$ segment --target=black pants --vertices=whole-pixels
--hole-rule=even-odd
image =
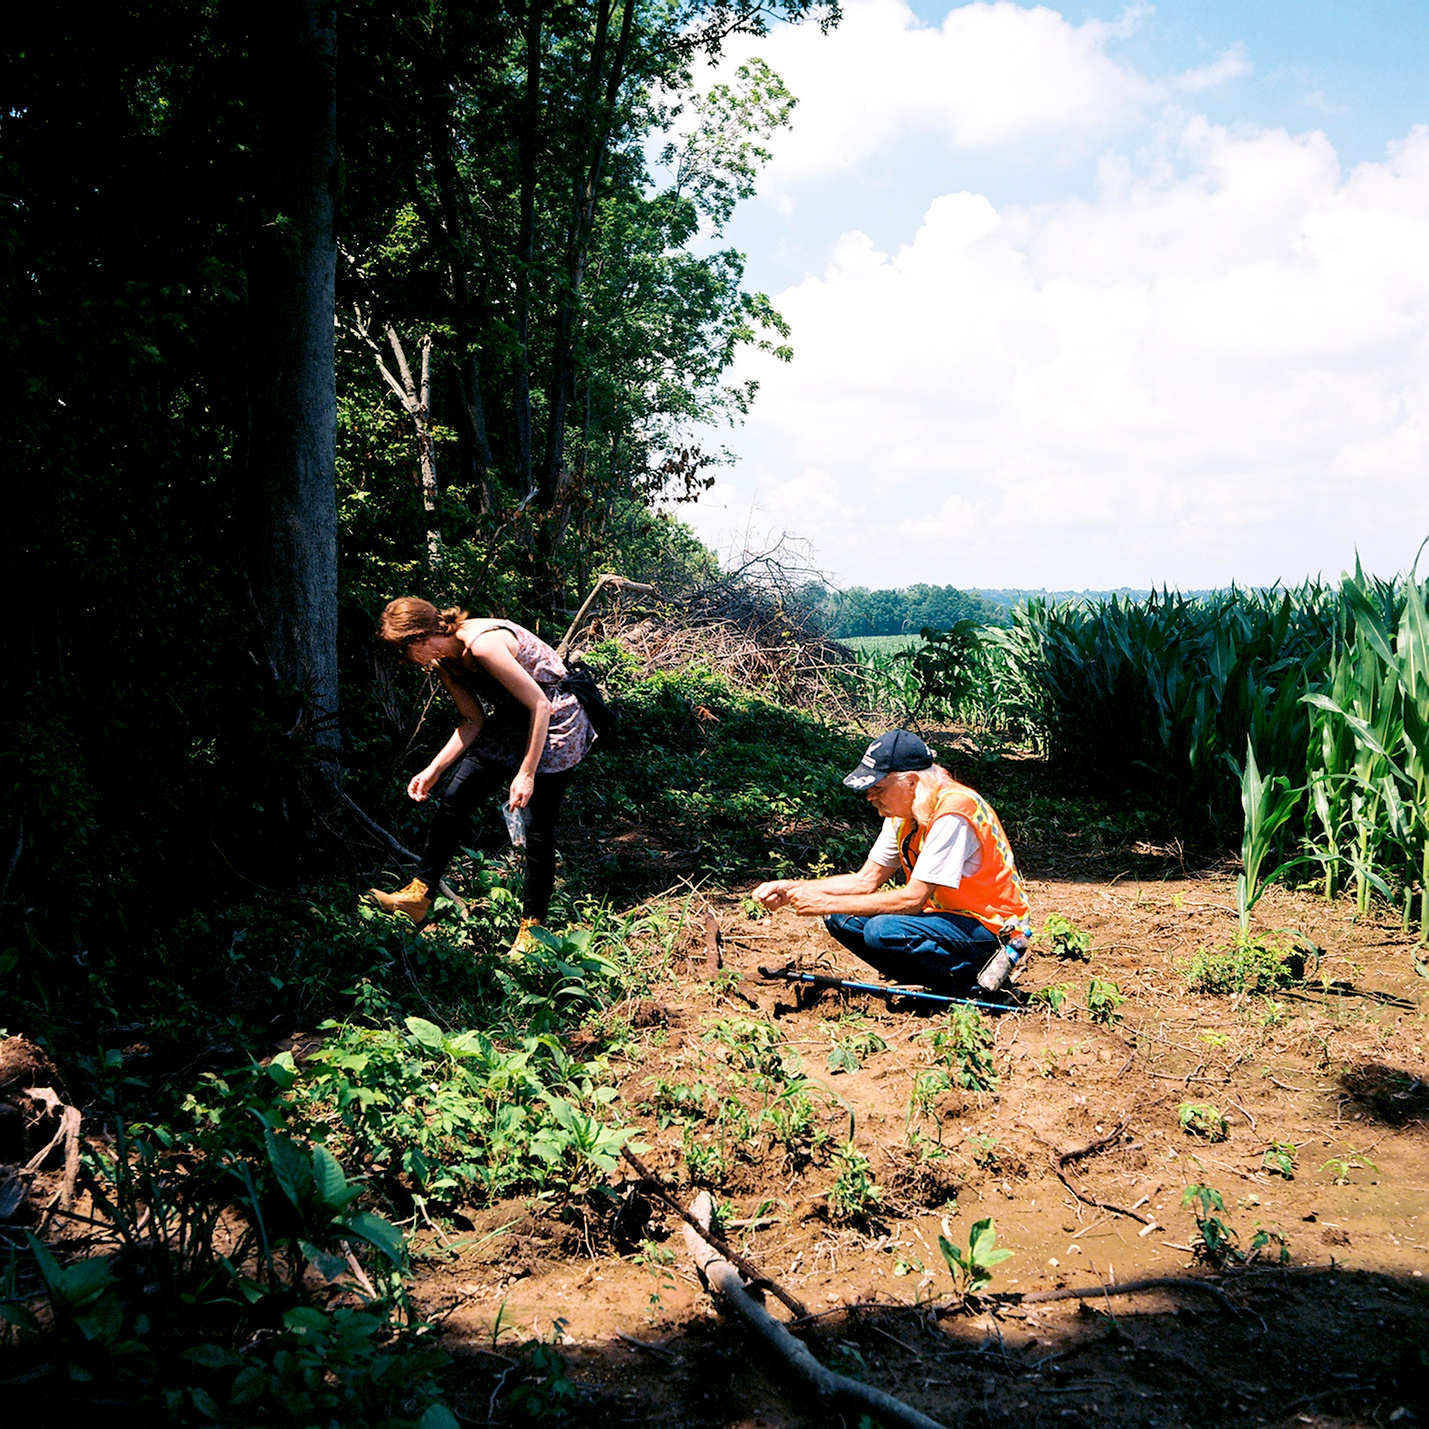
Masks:
[[[471,816],[477,805],[499,789],[504,795],[516,771],[512,766],[493,764],[469,752],[458,764],[440,800],[417,875],[427,886],[435,888],[468,828]],[[559,810],[572,771],[536,775],[528,813],[523,915],[544,921],[549,908],[555,877],[555,826]]]

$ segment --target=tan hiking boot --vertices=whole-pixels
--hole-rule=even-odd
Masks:
[[[523,918],[516,936],[507,952],[508,957],[522,958],[527,954],[535,950],[538,945],[533,935],[533,929],[542,928],[541,922],[534,918]]]
[[[419,926],[425,921],[432,906],[431,890],[425,882],[414,878],[408,885],[394,893],[389,893],[376,889],[369,889],[366,894],[385,911],[405,915],[415,926]]]

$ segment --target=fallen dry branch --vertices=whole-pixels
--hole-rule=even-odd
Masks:
[[[684,1236],[691,1255],[704,1279],[740,1317],[744,1319],[803,1381],[809,1385],[825,1400],[841,1399],[859,1405],[884,1424],[906,1426],[910,1429],[943,1429],[937,1422],[896,1398],[876,1388],[826,1369],[796,1337],[755,1299],[735,1268],[707,1239],[711,1202],[707,1192],[700,1193],[685,1220]]]
[[[685,1210],[657,1177],[633,1151],[626,1147],[621,1151],[624,1157],[640,1175],[645,1184],[691,1228],[696,1230],[757,1287],[766,1288],[798,1317],[807,1318],[809,1311],[799,1300],[763,1274],[710,1229],[708,1222],[702,1225]]]
[[[1031,1127],[1026,1128],[1052,1151],[1055,1159],[1053,1169],[1058,1179],[1076,1199],[1084,1204],[1130,1218],[1147,1227],[1151,1227],[1157,1224],[1153,1218],[1144,1217],[1134,1210],[1091,1197],[1079,1189],[1066,1175],[1065,1167],[1070,1163],[1109,1147],[1119,1139],[1125,1129],[1124,1123],[1112,1133],[1092,1143],[1061,1152]]]
[[[1216,1298],[1230,1314],[1239,1315],[1246,1313],[1222,1289],[1204,1280],[1184,1277],[1158,1277],[1114,1284],[1077,1288],[1062,1288],[1044,1291],[1024,1293],[1008,1292],[989,1297],[1006,1306],[1020,1306],[1075,1299],[1086,1300],[1115,1296],[1131,1295],[1157,1290],[1194,1289]]]
[[[794,707],[819,711],[824,717],[857,722],[860,714],[847,682],[852,665],[848,651],[825,640],[800,638],[796,632],[692,609],[669,621],[643,617],[622,625],[618,615],[601,623],[600,634],[615,639],[637,660],[636,672],[642,679],[658,671],[681,670],[697,664],[712,669],[746,690],[769,694]]]
[[[579,610],[556,649],[559,657],[564,660],[569,651],[573,637],[602,591],[608,587],[653,594],[654,586],[629,580],[617,574],[608,573],[600,576]]]

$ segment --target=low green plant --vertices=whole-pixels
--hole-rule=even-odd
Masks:
[[[1187,1134],[1198,1136],[1212,1143],[1226,1140],[1228,1135],[1228,1125],[1225,1117],[1216,1107],[1208,1103],[1182,1102],[1178,1108],[1178,1123]]]
[[[869,1160],[851,1140],[834,1149],[832,1160],[836,1175],[828,1194],[830,1218],[834,1223],[864,1223],[882,1205],[883,1195],[874,1178]]]
[[[1029,1005],[1043,1006],[1053,1013],[1059,1013],[1071,990],[1070,984],[1050,984],[1033,991],[1028,998]]]
[[[1113,1025],[1121,1019],[1120,1008],[1127,1000],[1115,982],[1093,977],[1090,981],[1086,997],[1086,1005],[1089,1017],[1092,1022],[1104,1025]]]
[[[1199,1241],[1195,1249],[1196,1256],[1210,1266],[1221,1268],[1229,1264],[1246,1265],[1258,1259],[1269,1247],[1276,1247],[1276,1263],[1283,1264],[1291,1259],[1288,1244],[1282,1232],[1258,1225],[1245,1251],[1237,1245],[1238,1233],[1220,1217],[1227,1211],[1222,1196],[1212,1187],[1200,1183],[1187,1186],[1182,1194],[1181,1205],[1191,1210],[1196,1223]]]
[[[958,1290],[965,1296],[979,1293],[991,1283],[993,1267],[1003,1262],[1013,1254],[1011,1250],[996,1247],[995,1223],[990,1217],[974,1222],[970,1229],[968,1246],[965,1252],[944,1236],[939,1235],[939,1246]]]
[[[782,1147],[786,1165],[792,1169],[800,1169],[820,1153],[830,1140],[830,1135],[819,1123],[816,1105],[806,1089],[810,1084],[801,1079],[771,1100],[761,1114],[760,1126],[768,1132],[771,1150]]]
[[[1288,1242],[1281,1231],[1258,1227],[1251,1239],[1247,1261],[1254,1261],[1266,1250],[1271,1247],[1276,1247],[1275,1258],[1278,1264],[1287,1264],[1291,1258]]]
[[[691,1184],[718,1187],[723,1183],[729,1168],[722,1147],[709,1140],[698,1137],[691,1125],[687,1124],[682,1131],[681,1150]]]
[[[1293,946],[1273,939],[1252,939],[1239,933],[1229,947],[1199,948],[1182,970],[1188,991],[1215,995],[1224,995],[1254,992],[1263,995],[1299,983],[1304,975],[1305,955]]]
[[[52,1376],[57,1393],[76,1380],[108,1402],[135,1406],[157,1421],[292,1429],[317,1423],[415,1429],[455,1429],[455,1418],[441,1405],[433,1373],[449,1361],[412,1322],[404,1284],[408,1266],[406,1239],[396,1226],[358,1204],[365,1191],[323,1146],[307,1146],[288,1133],[275,1107],[257,1104],[241,1138],[222,1149],[200,1133],[134,1139],[119,1122],[110,1149],[89,1144],[80,1173],[91,1202],[89,1245],[113,1249],[65,1264],[35,1236],[26,1236],[38,1283],[33,1293],[10,1295],[0,1314],[23,1344],[47,1347],[38,1377]]]
[[[1344,1156],[1328,1158],[1323,1164],[1322,1169],[1330,1171],[1335,1185],[1347,1185],[1351,1183],[1351,1173],[1355,1170],[1368,1169],[1378,1173],[1380,1167],[1365,1154],[1349,1148]]]
[[[520,1347],[518,1363],[522,1372],[509,1386],[501,1384],[494,1402],[509,1423],[561,1424],[568,1421],[577,1407],[582,1392],[570,1375],[568,1365],[554,1344],[532,1339]],[[553,1323],[553,1337],[562,1334],[566,1322],[558,1319]]]
[[[705,1107],[713,1100],[713,1094],[708,1086],[702,1083],[675,1083],[658,1076],[651,1083],[651,1092],[645,1106],[656,1115],[657,1123],[662,1130],[674,1123],[706,1119]]]
[[[919,1071],[912,1080],[906,1114],[910,1129],[910,1136],[914,1134],[912,1129],[917,1121],[923,1118],[933,1118],[938,1097],[951,1089],[951,1082],[945,1069],[938,1067]],[[941,1125],[937,1131],[941,1138]]]
[[[988,1172],[996,1173],[1001,1170],[1000,1145],[997,1137],[992,1134],[973,1134],[968,1139],[968,1143],[972,1149],[972,1158],[975,1164]]]
[[[974,1008],[954,1008],[949,1011],[943,1026],[933,1030],[930,1039],[934,1064],[948,1075],[949,1085],[972,1091],[994,1091],[1000,1081],[992,1057],[995,1034],[990,1022]]]
[[[831,1073],[857,1072],[866,1058],[886,1049],[887,1043],[879,1034],[866,1027],[860,1015],[847,1015],[835,1026],[829,1029],[833,1036],[833,1045],[828,1055],[827,1065]]]
[[[1290,1142],[1272,1140],[1263,1153],[1263,1165],[1266,1170],[1287,1180],[1293,1179],[1298,1150],[1295,1144]]]
[[[1219,1217],[1226,1211],[1223,1199],[1218,1190],[1203,1184],[1192,1184],[1183,1191],[1181,1202],[1183,1208],[1191,1208],[1200,1240],[1196,1250],[1197,1257],[1214,1266],[1221,1266],[1228,1259],[1237,1258],[1234,1249],[1235,1232]]]
[[[1060,959],[1089,961],[1092,940],[1090,934],[1078,928],[1062,915],[1053,913],[1044,918],[1041,933],[1050,941],[1052,953]]]
[[[728,1063],[732,1068],[752,1071],[773,1079],[783,1079],[786,1074],[785,1056],[794,1056],[778,1029],[768,1022],[744,1018],[728,1018],[715,1021],[704,1034],[704,1041],[717,1043],[728,1049]]]

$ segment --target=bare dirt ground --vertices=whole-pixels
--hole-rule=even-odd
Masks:
[[[933,1065],[932,1035],[946,1019],[895,1003],[760,981],[760,963],[868,976],[822,929],[786,913],[753,921],[732,896],[685,901],[692,916],[656,998],[615,1012],[638,1027],[611,1064],[647,1162],[686,1205],[693,1195],[689,1155],[702,1156],[731,1241],[812,1312],[800,1332],[821,1361],[893,1392],[945,1425],[1410,1425],[1429,1419],[1429,992],[1397,923],[1354,919],[1352,904],[1272,888],[1256,910],[1255,930],[1291,929],[1311,952],[1303,982],[1267,995],[1190,993],[1183,970],[1199,949],[1228,947],[1236,930],[1233,872],[1187,870],[1176,847],[1099,848],[1053,838],[1018,845],[1038,924],[1055,912],[1092,936],[1090,961],[1055,958],[1043,941],[1019,983],[1024,993],[1063,984],[1065,1001],[994,1018],[996,1091],[945,1090],[918,1106],[917,1079]],[[576,1417],[597,1424],[788,1426],[860,1421],[820,1404],[717,1307],[692,1273],[673,1213],[640,1192],[635,1173],[583,1217],[559,1219],[535,1203],[509,1203],[476,1213],[450,1249],[429,1235],[418,1298],[456,1360],[449,1391],[464,1419],[486,1421],[512,1345],[534,1337],[557,1345],[576,1386]],[[957,1295],[938,1236],[965,1247],[971,1223],[990,1216],[1010,1256],[980,1298]],[[819,1143],[780,1141],[756,1067],[760,1035],[776,1045],[776,1089],[803,1074]],[[881,1197],[864,1217],[840,1221],[828,1199],[850,1120]],[[1182,1193],[1195,1184],[1218,1192],[1235,1254],[1216,1265]],[[1225,1139],[1210,1141],[1181,1125],[1186,1103],[1209,1104],[1225,1118]],[[1116,984],[1125,1000],[1107,1023],[1089,1017],[1090,979]],[[710,978],[700,921],[707,901],[722,929],[722,971]],[[1123,1294],[1115,1288],[1150,1277],[1196,1282]],[[829,1055],[852,1040],[857,1069],[832,1070]],[[1062,1287],[1082,1294],[1038,1303],[1021,1298]]]

